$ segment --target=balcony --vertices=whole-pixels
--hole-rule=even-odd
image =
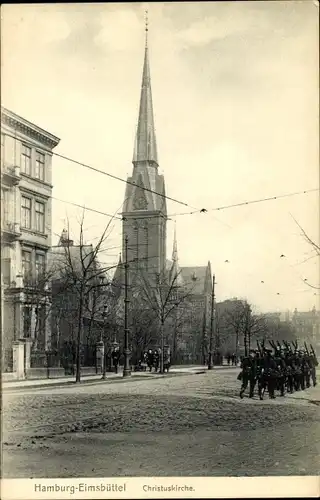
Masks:
[[[2,236],[3,241],[12,242],[20,238],[21,234],[19,224],[17,223],[10,222],[6,221],[1,222]]]
[[[1,169],[3,182],[10,185],[15,185],[19,184],[20,180],[20,167],[18,166],[14,166],[2,165]]]

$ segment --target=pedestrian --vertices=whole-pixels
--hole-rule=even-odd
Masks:
[[[152,372],[152,368],[154,365],[154,353],[151,348],[150,350],[149,348],[147,355],[147,364],[149,368],[149,371]]]
[[[114,368],[116,375],[118,372],[118,367],[120,356],[120,350],[118,346],[116,347],[114,347],[111,354]]]
[[[318,362],[317,357],[314,351],[313,351],[311,356],[310,354],[310,371],[313,384],[314,388],[315,387],[317,383],[316,376],[316,367],[318,366]]]
[[[153,353],[153,362],[155,370],[156,374],[159,368],[160,356],[160,349],[155,349]]]

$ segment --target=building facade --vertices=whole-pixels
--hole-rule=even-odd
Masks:
[[[2,321],[3,371],[15,371],[16,367],[15,351],[19,348],[19,343],[23,345],[25,362],[24,371],[30,366],[31,353],[35,351],[44,351],[50,343],[50,323],[48,319],[50,308],[49,280],[46,276],[48,250],[51,246],[52,192],[52,151],[60,143],[57,137],[5,108],[1,108],[1,236],[2,242],[1,255]]]
[[[313,309],[308,311],[299,311],[295,309],[292,315],[291,322],[295,329],[297,338],[301,346],[304,342],[311,343],[319,354],[320,350],[320,311],[313,307]]]

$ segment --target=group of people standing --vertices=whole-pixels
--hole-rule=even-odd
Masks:
[[[287,343],[283,346],[270,343],[273,349],[268,349],[258,344],[258,348],[250,350],[249,355],[243,358],[241,364],[241,371],[237,377],[242,383],[240,394],[242,399],[249,384],[249,397],[253,399],[255,389],[257,385],[260,400],[262,400],[267,389],[270,398],[275,400],[275,391],[279,391],[281,396],[285,396],[285,392],[290,393],[311,387],[311,380],[314,387],[316,384],[316,369],[318,362],[316,354],[312,346],[308,349],[306,345],[304,349],[298,349],[297,343],[293,344],[293,348]]]
[[[233,366],[237,366],[238,362],[238,356],[234,353],[227,353],[226,358],[228,366],[230,366],[230,363]]]
[[[161,348],[156,349],[150,349],[144,352],[140,361],[139,362],[138,366],[140,370],[144,371],[148,368],[151,373],[153,369],[156,374],[161,367]],[[170,353],[170,349],[165,345],[163,356],[163,365],[164,371],[168,372],[171,364]]]

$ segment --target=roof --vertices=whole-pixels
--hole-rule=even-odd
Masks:
[[[186,286],[192,286],[192,294],[204,294],[205,290],[209,283],[207,283],[209,270],[208,271],[208,266],[202,266],[182,267],[180,268],[183,281]]]
[[[133,158],[133,164],[134,166],[132,176],[128,178],[128,182],[126,186],[125,197],[122,214],[138,212],[159,211],[166,216],[165,182],[163,176],[158,174],[158,157],[154,121],[150,74],[148,51],[147,45],[145,51],[142,80],[138,121]]]
[[[11,111],[1,106],[1,121],[5,124],[23,132],[30,136],[34,136],[41,142],[48,145],[52,148],[56,147],[59,144],[60,140],[59,138],[22,117]]]
[[[81,246],[53,246],[49,254],[49,265],[53,271],[57,280],[61,276],[63,270],[70,270],[70,265],[71,263],[73,273],[80,276],[82,273],[82,265],[81,261],[83,260],[83,262],[86,267],[90,267],[90,262],[93,256],[93,249],[92,245],[83,245],[81,250]],[[69,258],[71,262],[69,264]],[[96,265],[97,263],[96,259],[95,261]],[[92,266],[94,265],[92,261]]]
[[[138,122],[135,146],[134,151],[133,162],[148,161],[158,164],[157,148],[154,124],[153,108],[151,86],[148,52],[148,48],[146,46],[145,50],[143,70],[141,90],[139,115]]]

